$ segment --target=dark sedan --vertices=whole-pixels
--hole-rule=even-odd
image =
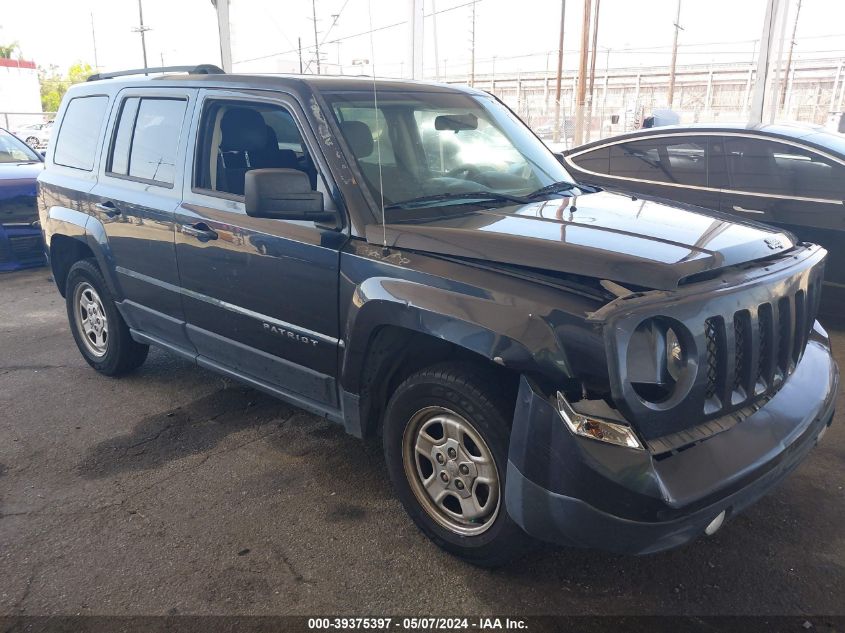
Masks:
[[[42,156],[4,129],[0,129],[0,272],[10,271],[44,265],[45,259],[42,239],[38,223],[38,214],[36,204],[36,180],[43,167]]]
[[[765,222],[791,231],[801,240],[820,244],[829,251],[826,273],[827,296],[845,297],[845,136],[814,126],[791,124],[747,126],[676,126],[644,130],[597,141],[564,151],[564,160],[577,180],[589,183],[711,208],[737,217]]]

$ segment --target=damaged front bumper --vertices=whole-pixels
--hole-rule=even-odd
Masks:
[[[528,534],[545,541],[574,546],[598,548],[621,553],[644,554],[676,547],[700,536],[724,512],[728,518],[749,506],[786,477],[809,453],[832,420],[839,378],[825,332],[816,324],[803,357],[791,376],[763,407],[729,429],[677,451],[657,455],[653,451],[618,446],[574,435],[565,425],[551,399],[537,390],[524,376],[521,382],[510,443],[506,489],[506,506],[510,515]]]

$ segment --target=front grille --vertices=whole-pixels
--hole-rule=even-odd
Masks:
[[[719,335],[716,318],[710,318],[705,321],[706,354],[707,388],[704,396],[709,399],[715,395],[719,376],[719,370],[718,361]]]
[[[732,387],[734,391],[740,391],[747,382],[750,368],[748,361],[750,356],[748,346],[750,343],[750,318],[748,310],[742,310],[734,314],[734,363],[735,371]]]
[[[710,317],[705,322],[705,339],[706,345],[704,362],[706,370],[705,397],[708,401],[705,412],[709,414],[740,405],[778,385],[790,375],[801,358],[814,322],[817,309],[818,280],[812,280],[806,292],[801,288],[792,294],[753,308],[739,310],[733,314],[732,327],[726,330],[721,325],[721,317]],[[733,344],[719,345],[721,336],[731,336]]]

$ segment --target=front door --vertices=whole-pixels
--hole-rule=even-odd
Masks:
[[[110,255],[116,270],[124,299],[120,306],[130,326],[160,342],[191,354],[191,346],[186,339],[174,244],[174,213],[181,199],[186,138],[197,90],[165,89],[122,90],[115,102],[97,184],[91,192],[92,211],[104,226]]]
[[[185,182],[183,201],[176,213],[176,249],[188,334],[199,354],[199,362],[262,387],[278,390],[307,407],[334,408],[338,402],[335,380],[339,345],[338,300],[339,251],[347,236],[341,229],[308,222],[249,217],[244,211],[244,174],[252,168],[297,168],[308,175],[314,189],[322,192],[328,209],[335,208],[323,175],[322,160],[311,150],[315,145],[302,111],[291,98],[232,91],[204,90],[195,115],[200,120],[191,142],[193,182]]]

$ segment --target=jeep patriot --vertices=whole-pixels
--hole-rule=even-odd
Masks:
[[[478,565],[498,565],[512,558],[536,540],[636,554],[661,551],[710,533],[775,486],[806,457],[831,422],[838,378],[826,333],[816,320],[826,252],[771,227],[573,181],[561,163],[503,103],[483,91],[431,83],[342,77],[232,75],[206,66],[170,69],[153,79],[129,72],[98,75],[69,89],[62,103],[38,188],[40,220],[55,281],[65,300],[73,338],[86,361],[103,375],[118,376],[139,367],[152,344],[334,421],[360,438],[380,437],[395,493],[417,526],[439,546]]]

